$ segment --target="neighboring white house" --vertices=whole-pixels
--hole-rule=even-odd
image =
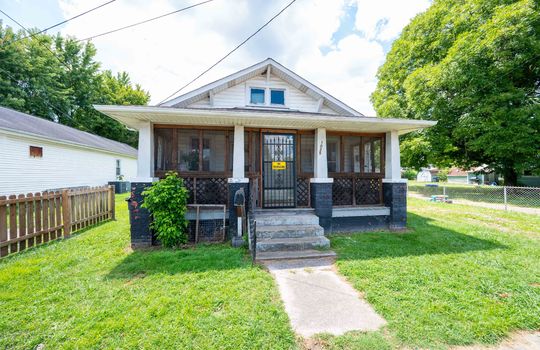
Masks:
[[[432,175],[428,168],[423,168],[417,175],[417,181],[420,182],[431,182],[432,180]]]
[[[136,176],[137,168],[137,150],[125,144],[85,132],[0,106],[0,195],[27,193],[69,187],[106,185],[109,181],[115,181],[118,175],[123,175],[126,180]]]

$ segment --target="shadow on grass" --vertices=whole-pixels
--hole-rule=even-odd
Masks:
[[[250,267],[249,263],[245,259],[243,249],[236,249],[221,243],[220,245],[200,245],[194,248],[182,249],[173,249],[157,248],[154,250],[135,251],[129,255],[110,271],[106,278],[121,279],[130,279],[134,277],[152,274],[162,274],[197,273],[209,271],[229,270]]]
[[[461,253],[476,251],[499,249],[506,249],[507,247],[497,242],[478,238],[436,225],[429,217],[408,213],[408,231],[404,233],[386,232],[363,233],[352,235],[332,235],[332,248],[337,251],[339,260],[359,260],[381,258]]]

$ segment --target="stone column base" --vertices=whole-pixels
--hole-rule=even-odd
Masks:
[[[152,182],[131,182],[131,188],[130,197],[128,200],[128,205],[130,217],[131,246],[133,249],[149,247],[154,243],[154,238],[150,228],[151,216],[149,212],[146,208],[142,208],[141,205],[143,201],[142,193],[146,188],[151,186]]]
[[[311,190],[310,188],[311,196],[311,206],[315,209],[315,213],[319,218],[319,222],[320,226],[324,228],[325,233],[331,233],[332,229],[332,182],[310,182]]]
[[[402,230],[406,229],[407,221],[407,184],[404,182],[383,182],[383,199],[385,206],[390,208],[390,213],[388,225],[391,230]]]

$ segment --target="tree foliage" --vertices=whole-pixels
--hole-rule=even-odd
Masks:
[[[404,30],[399,39],[395,41],[385,63],[378,72],[379,83],[371,98],[379,116],[437,120],[439,124],[429,129],[409,136],[403,141],[404,165],[418,168],[429,163],[445,166],[452,164],[465,167],[487,164],[504,175],[506,183],[515,185],[519,172],[540,168],[540,9],[537,0],[435,0],[432,6],[424,13],[416,17]]]
[[[149,188],[143,192],[144,200],[143,207],[149,210],[153,218],[151,226],[155,231],[158,238],[165,247],[173,247],[187,243],[187,236],[186,231],[188,223],[185,217],[187,210],[188,191],[184,186],[182,178],[179,178],[176,172],[168,172],[165,178],[155,183]]]
[[[135,146],[137,145],[137,134],[116,121],[97,112],[91,105],[96,104],[145,105],[149,100],[149,94],[138,85],[133,85],[127,73],[123,72],[114,76],[110,70],[100,71],[100,63],[95,60],[96,50],[92,43],[83,44],[78,42],[73,38],[65,38],[59,35],[53,36],[41,34],[26,38],[27,33],[23,31],[15,32],[8,26],[3,26],[0,21],[0,103],[4,106],[80,129]]]

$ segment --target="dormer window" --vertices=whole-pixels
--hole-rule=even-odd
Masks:
[[[260,104],[264,105],[265,103],[265,90],[260,88],[251,88],[250,100],[250,104]]]
[[[273,105],[285,105],[285,91],[283,90],[277,90],[271,89],[270,92],[270,104]]]

